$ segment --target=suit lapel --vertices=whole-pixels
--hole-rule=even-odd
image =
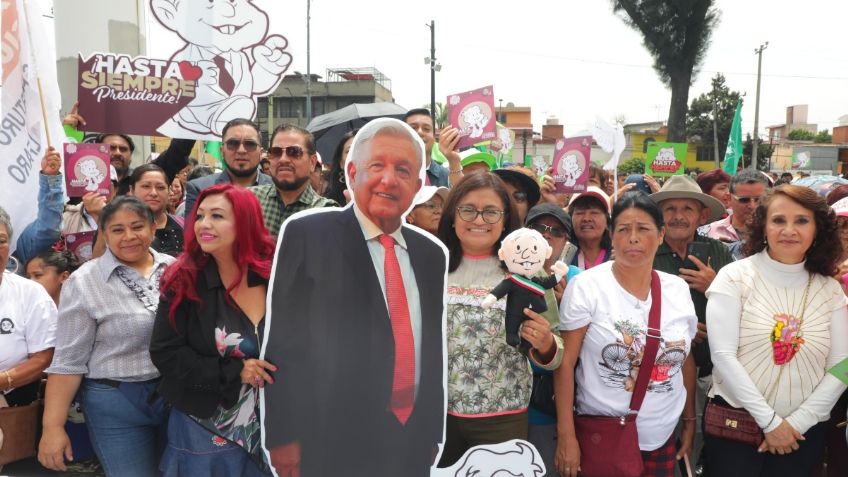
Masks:
[[[370,327],[373,331],[382,327],[378,324],[387,325],[391,334],[391,328],[386,303],[369,250],[363,235],[362,230],[351,207],[338,215],[342,226],[343,233],[336,237],[338,245],[344,252],[343,256],[349,265],[349,269],[354,271],[355,275],[347,278],[346,282],[356,291],[362,293],[361,301],[368,306],[366,310],[351,310],[361,316],[371,317]],[[372,336],[372,340],[382,338],[379,336]]]

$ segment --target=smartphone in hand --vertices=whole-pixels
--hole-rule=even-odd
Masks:
[[[689,258],[690,255],[694,256],[706,265],[708,265],[709,257],[709,250],[710,244],[705,242],[691,242],[687,245],[686,256],[684,259],[683,268],[698,270],[698,267]]]

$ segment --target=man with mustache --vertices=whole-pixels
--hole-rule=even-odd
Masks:
[[[651,194],[651,198],[658,204],[663,214],[665,225],[665,237],[656,254],[653,265],[656,270],[680,276],[689,284],[690,292],[698,320],[698,331],[693,343],[692,350],[698,371],[698,388],[696,392],[696,410],[698,414],[697,427],[700,432],[700,416],[704,408],[707,390],[711,384],[712,367],[705,323],[707,299],[705,293],[719,270],[733,260],[727,248],[721,241],[696,234],[700,225],[721,218],[724,208],[721,202],[709,195],[703,194],[697,183],[682,174],[670,178],[659,192]],[[693,255],[687,255],[687,248],[691,242],[707,243],[710,247],[706,263]],[[696,443],[702,441],[696,438]]]
[[[273,183],[271,178],[260,171],[259,167],[261,148],[259,126],[250,119],[242,118],[237,118],[229,121],[223,128],[221,153],[226,167],[225,171],[191,180],[186,185],[185,212],[187,218],[192,214],[196,199],[201,191],[216,184],[228,182],[241,187],[248,187]]]
[[[259,199],[265,225],[271,235],[276,238],[284,221],[296,212],[319,207],[336,207],[340,206],[334,200],[320,196],[311,185],[311,175],[318,161],[313,135],[309,131],[294,125],[282,124],[273,131],[268,157],[273,184],[262,185],[249,188]]]

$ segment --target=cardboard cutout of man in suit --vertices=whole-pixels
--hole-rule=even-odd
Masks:
[[[414,130],[394,119],[377,119],[364,126],[354,140],[346,170],[353,203],[344,209],[308,211],[291,217],[281,230],[270,288],[264,358],[278,366],[274,384],[265,386],[262,401],[264,445],[278,476],[347,476],[428,475],[444,433],[445,400],[443,331],[447,252],[442,244],[403,221],[424,178],[424,147]],[[397,321],[398,295],[404,295],[403,320]],[[398,283],[388,272],[400,269],[402,288],[386,282]],[[398,388],[398,382],[408,382],[412,385]],[[397,260],[388,258],[392,248]],[[385,244],[387,234],[395,241]]]

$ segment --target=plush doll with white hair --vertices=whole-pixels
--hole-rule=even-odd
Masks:
[[[555,274],[545,277],[537,277],[538,272],[542,270],[544,263],[552,254],[552,248],[540,233],[528,228],[519,228],[505,237],[498,252],[498,256],[505,264],[509,272],[508,276],[488,294],[480,305],[485,308],[490,308],[499,299],[506,296],[505,325],[507,343],[525,354],[529,353],[530,343],[520,337],[519,330],[523,321],[528,319],[523,310],[528,308],[537,313],[546,312],[545,290],[553,288],[568,273],[568,267],[563,261],[558,261],[551,267]]]

